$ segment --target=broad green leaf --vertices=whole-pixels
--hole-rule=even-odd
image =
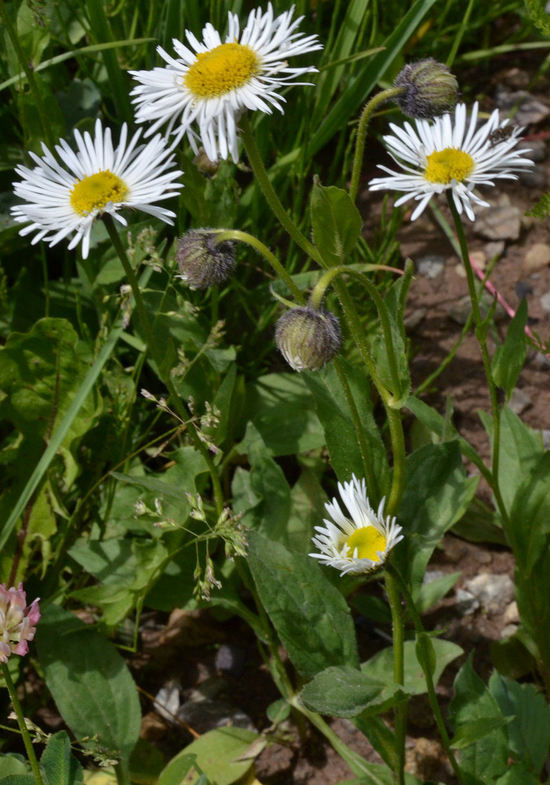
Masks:
[[[491,368],[494,382],[505,391],[508,400],[518,379],[526,357],[526,342],[525,327],[527,320],[527,299],[523,298],[509,326],[504,343],[500,345],[494,355]]]
[[[169,762],[160,775],[157,785],[197,785],[200,773],[204,772],[208,780],[218,785],[230,785],[244,776],[254,763],[252,759],[241,759],[253,742],[258,739],[258,734],[252,731],[235,727],[226,727],[207,732],[187,746],[174,758]]]
[[[33,775],[13,774],[6,777],[2,777],[0,780],[0,785],[36,785],[36,781]]]
[[[461,724],[455,735],[450,742],[450,746],[457,750],[464,749],[478,742],[493,731],[506,726],[511,718],[501,716],[499,717],[492,716],[488,717],[483,717]]]
[[[540,781],[539,777],[535,775],[522,763],[513,763],[506,773],[501,777],[496,780],[495,785],[539,785]]]
[[[42,755],[40,760],[40,764],[46,775],[48,785],[80,785],[83,781],[83,771],[81,766],[77,759],[72,756],[71,751],[71,746],[69,738],[65,731],[59,731],[50,738]]]
[[[305,704],[320,713],[344,717],[355,717],[369,709],[377,713],[383,711],[400,699],[399,695],[416,695],[427,691],[424,675],[416,655],[416,645],[414,641],[406,641],[404,648],[405,663],[404,685],[397,685],[393,679],[393,648],[389,647],[383,650],[361,665],[361,671],[348,667],[330,667],[319,673],[304,687],[301,696]],[[434,684],[438,681],[445,667],[462,653],[462,649],[449,641],[434,639],[430,641],[432,648],[432,664]]]
[[[311,557],[288,550],[282,545],[252,531],[249,538],[249,565],[261,600],[296,668],[307,678],[332,665],[358,666],[358,658],[354,627],[349,609],[344,599],[337,589],[331,585],[319,567]]]
[[[323,430],[314,409],[311,393],[304,375],[295,373],[279,373],[260,376],[255,384],[247,386],[246,407],[247,419],[251,420],[263,439],[269,454],[273,456],[292,455],[324,446],[324,437]]]
[[[15,754],[0,754],[0,771],[3,777],[9,775],[27,775],[30,770],[29,765],[23,757]]]
[[[514,716],[508,728],[509,747],[515,758],[524,762],[534,774],[539,774],[550,751],[550,708],[546,702],[543,694],[536,689],[533,684],[520,684],[497,673],[492,674],[489,684],[489,690],[496,700],[503,715]]]
[[[317,413],[324,429],[326,442],[331,458],[331,463],[340,481],[348,481],[353,473],[359,477],[366,475],[349,404],[340,378],[333,363],[318,372],[302,374],[314,398]],[[376,504],[389,491],[390,477],[386,448],[372,413],[372,402],[370,396],[370,384],[363,371],[340,359],[340,367],[350,389],[366,442],[372,477],[368,490],[371,503]]]
[[[37,648],[46,683],[63,718],[73,733],[78,737],[97,735],[99,743],[104,747],[120,755],[122,765],[126,767],[131,752],[139,736],[141,716],[139,700],[135,684],[124,661],[114,646],[94,628],[88,627],[73,614],[51,604],[45,608],[36,635]]]
[[[455,735],[459,733],[463,725],[469,726],[474,721],[491,718],[498,720],[504,718],[498,704],[483,682],[473,670],[472,658],[470,656],[457,675],[455,682],[455,694],[450,705],[450,711],[455,730]],[[461,751],[459,763],[464,770],[485,782],[503,774],[507,768],[508,756],[508,742],[506,728],[496,727],[483,737]]]
[[[315,525],[319,525],[326,514],[324,506],[326,495],[320,483],[318,476],[312,471],[304,470],[291,490],[290,499],[290,511],[284,538],[280,541],[287,547],[298,552],[305,552],[309,550]]]
[[[313,236],[314,243],[322,257],[329,266],[333,266],[346,263],[348,255],[353,249],[360,235],[362,220],[360,213],[349,195],[345,190],[332,186],[324,187],[316,180],[313,186],[310,205]]]
[[[404,539],[394,553],[402,573],[410,581],[414,597],[418,595],[422,579],[431,555],[447,530],[462,517],[474,494],[478,478],[467,478],[463,465],[458,442],[454,441],[431,445],[426,445],[408,456],[406,466],[406,482],[399,513],[399,522],[403,527]]]

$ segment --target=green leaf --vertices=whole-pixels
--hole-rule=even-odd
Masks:
[[[36,785],[36,781],[33,775],[23,775],[13,774],[6,777],[2,777],[0,780],[0,785]]]
[[[322,257],[329,266],[333,266],[346,263],[348,255],[354,247],[359,237],[362,225],[361,215],[347,191],[333,186],[325,187],[315,180],[311,195],[311,218],[314,243]]]
[[[73,614],[51,604],[44,610],[36,637],[38,652],[47,685],[64,720],[77,737],[97,735],[99,743],[107,749],[120,754],[122,764],[126,766],[132,750],[139,736],[141,715],[138,695],[134,682],[124,661],[114,646],[95,629],[88,627]]]
[[[418,595],[427,564],[434,550],[447,530],[462,517],[474,494],[478,478],[467,478],[463,465],[458,442],[454,441],[431,445],[426,445],[408,456],[406,466],[406,481],[400,509],[399,522],[403,525],[405,537],[394,553],[402,574],[410,581],[414,598]]]
[[[496,700],[502,713],[506,715],[513,715],[513,719],[508,727],[509,747],[514,756],[525,763],[535,774],[539,775],[550,750],[550,708],[547,704],[543,694],[537,691],[533,684],[520,684],[497,673],[492,674],[489,684],[489,690]]]
[[[252,531],[249,538],[249,564],[260,598],[294,665],[306,677],[310,678],[316,673],[332,665],[358,666],[358,658],[354,627],[349,609],[342,595],[329,582],[312,558],[286,549],[283,545],[270,540]]]
[[[473,721],[491,719],[502,720],[503,716],[498,704],[485,685],[473,669],[471,655],[459,672],[455,680],[455,694],[450,705],[450,710],[455,729],[455,734],[458,735],[463,725],[469,726]],[[503,774],[507,768],[508,756],[508,746],[507,733],[505,727],[497,727],[461,751],[460,758],[460,765],[465,771],[485,782]]]
[[[495,785],[539,785],[540,781],[538,776],[536,776],[522,763],[514,763],[503,776],[498,779],[495,783]]]
[[[457,732],[449,744],[455,749],[464,749],[479,741],[488,734],[495,730],[503,727],[507,725],[511,718],[503,717],[492,717],[484,717],[461,724]]]
[[[245,776],[254,763],[251,759],[241,759],[253,742],[259,738],[258,734],[250,730],[234,727],[227,727],[207,732],[187,746],[174,758],[169,762],[160,775],[157,785],[198,785],[199,773],[204,772],[208,780],[218,785],[230,785]],[[196,772],[191,773],[194,767]]]
[[[16,754],[0,754],[0,769],[2,773],[2,776],[13,775],[27,775],[29,771],[29,765],[25,759],[21,756]]]
[[[365,473],[350,408],[334,363],[315,373],[304,373],[303,377],[314,398],[318,416],[323,426],[332,466],[340,481],[348,481],[353,473],[362,478]],[[344,360],[340,360],[342,371],[346,378],[362,425],[373,477],[373,486],[368,489],[371,502],[376,503],[389,491],[390,475],[386,449],[372,413],[372,403],[369,383],[362,371]]]
[[[427,691],[425,679],[416,655],[416,645],[414,641],[407,641],[404,646],[405,668],[403,685],[396,684],[393,679],[393,648],[389,647],[383,650],[361,665],[361,671],[348,667],[330,667],[319,673],[304,688],[300,697],[306,705],[319,713],[343,717],[355,717],[360,714],[364,714],[368,709],[376,713],[386,710],[404,695],[417,695]],[[431,665],[435,684],[438,681],[445,667],[462,653],[462,649],[449,641],[434,639],[429,641],[431,648]]]
[[[78,785],[83,782],[83,771],[81,765],[71,754],[71,746],[69,738],[65,731],[60,731],[52,736],[49,740],[40,760],[41,767],[43,768],[47,778],[48,785]]]
[[[495,384],[505,390],[507,399],[509,398],[517,382],[526,357],[526,340],[525,329],[528,314],[526,298],[523,298],[509,326],[504,343],[497,348],[492,361],[492,373]]]
[[[439,577],[427,583],[423,583],[419,589],[416,601],[416,608],[420,614],[426,611],[442,599],[453,587],[461,575],[461,572],[454,572]]]

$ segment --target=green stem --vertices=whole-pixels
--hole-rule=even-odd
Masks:
[[[396,582],[391,574],[386,571],[385,580],[392,618],[392,626],[394,669],[394,680],[396,684],[404,685],[404,629],[400,596]],[[396,767],[394,773],[396,785],[404,785],[405,747],[407,716],[407,700],[399,701],[394,711]]]
[[[371,774],[369,764],[357,753],[345,744],[342,740],[318,714],[307,709],[300,702],[298,696],[294,695],[290,701],[291,705],[307,718],[325,737],[336,751],[348,764],[354,773],[360,777]]]
[[[35,779],[36,785],[44,785],[36,756],[25,721],[21,705],[17,696],[15,687],[6,663],[2,663],[2,672],[10,697],[16,716],[17,720],[31,768]]]
[[[300,230],[287,213],[277,195],[272,185],[256,144],[249,120],[245,113],[240,120],[241,139],[248,157],[249,162],[259,185],[269,205],[283,227],[298,246],[309,256],[322,266],[326,267],[317,249]]]
[[[438,700],[432,675],[430,668],[426,666],[425,658],[422,658],[421,666],[425,677],[430,704],[436,721],[442,742],[447,754],[452,767],[460,784],[463,785],[462,773],[450,744],[450,740]],[[385,570],[399,586],[404,597],[416,631],[419,636],[425,636],[426,634],[419,614],[413,599],[404,580],[395,567],[388,561],[385,565]]]
[[[299,303],[303,304],[305,300],[303,293],[296,285],[287,271],[281,263],[265,244],[252,235],[246,232],[238,230],[216,230],[215,245],[228,241],[235,241],[245,243],[252,247],[265,258],[279,277],[286,285],[288,289]]]
[[[503,501],[499,485],[500,431],[500,409],[498,403],[496,386],[493,381],[490,358],[486,338],[486,327],[483,323],[475,281],[475,276],[470,261],[467,243],[462,223],[450,191],[447,191],[447,198],[458,239],[463,263],[465,267],[475,326],[475,333],[481,352],[486,377],[489,388],[493,421],[493,436],[491,473],[493,478],[492,488],[500,513],[506,522],[508,518],[508,514]]]
[[[365,143],[368,126],[372,115],[379,105],[388,100],[401,94],[405,91],[405,87],[393,87],[380,92],[369,100],[363,109],[359,121],[356,138],[354,158],[352,169],[351,180],[349,191],[351,197],[354,202],[356,202],[360,178],[363,161]]]
[[[163,352],[158,346],[154,334],[152,325],[148,316],[141,292],[138,279],[129,261],[111,216],[105,213],[103,220],[113,245],[122,264],[133,294],[139,321],[149,349],[156,364],[158,373],[166,387],[178,415],[184,421],[190,417],[183,404],[170,375],[162,372],[162,362]],[[224,499],[219,474],[206,446],[200,439],[194,428],[190,428],[189,430],[195,446],[201,454],[207,465],[210,474],[218,516],[222,514],[224,505]]]
[[[10,13],[6,8],[4,0],[0,0],[0,16],[16,53],[19,62],[28,82],[32,96],[40,121],[46,144],[53,153],[55,142],[51,132],[51,123],[48,118],[31,66],[20,44],[16,28],[14,27]]]

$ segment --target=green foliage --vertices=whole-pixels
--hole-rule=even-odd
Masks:
[[[505,390],[508,400],[515,386],[524,363],[526,355],[526,343],[525,328],[527,321],[527,300],[523,298],[508,328],[505,341],[496,351],[492,361],[492,371],[495,384]]]
[[[309,557],[289,550],[279,543],[272,541],[257,533],[251,533],[249,540],[249,565],[262,603],[297,669],[306,677],[310,678],[331,665],[343,665],[358,666],[357,646],[352,620],[346,603],[341,594],[326,579],[318,565]]]
[[[99,744],[120,759],[122,765],[127,766],[130,755],[139,735],[141,715],[138,696],[134,682],[124,661],[113,645],[95,629],[88,627],[73,614],[51,604],[43,613],[36,638],[36,643],[46,683],[62,716],[76,737],[97,736]]]
[[[324,187],[316,178],[311,193],[311,217],[313,240],[328,267],[346,263],[349,255],[357,243],[362,225],[362,217],[347,192],[334,186]]]
[[[71,753],[71,746],[69,738],[65,731],[60,731],[52,736],[48,742],[41,757],[40,763],[46,775],[48,785],[83,785],[83,773],[81,765]]]

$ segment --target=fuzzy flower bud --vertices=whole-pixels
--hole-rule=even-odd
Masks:
[[[277,322],[275,337],[277,346],[290,366],[296,371],[309,370],[318,370],[331,360],[338,352],[341,346],[341,332],[338,320],[332,313],[324,310],[317,310],[308,306],[294,308],[284,313]]]
[[[406,65],[395,79],[394,86],[407,88],[405,92],[395,99],[406,116],[418,119],[429,119],[443,114],[453,109],[458,101],[458,82],[447,66],[438,62],[432,58],[427,58],[414,63]]]
[[[216,233],[209,229],[194,229],[184,234],[179,241],[176,256],[176,260],[180,270],[180,276],[188,285],[192,289],[203,289],[223,283],[231,274],[235,265],[234,244],[228,241],[215,244]]]
[[[5,664],[12,653],[24,656],[28,651],[28,641],[33,640],[36,626],[40,618],[40,614],[37,597],[28,607],[26,603],[26,595],[21,582],[17,589],[13,588],[7,589],[5,584],[0,584],[0,662]]]

